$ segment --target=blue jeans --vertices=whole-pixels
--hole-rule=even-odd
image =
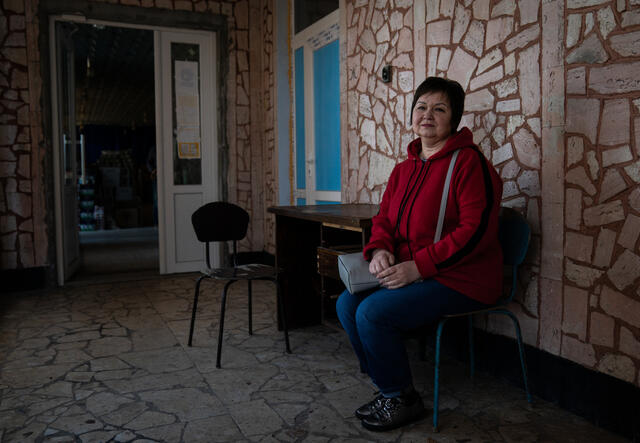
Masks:
[[[436,321],[444,315],[480,309],[487,306],[451,289],[432,279],[428,279],[396,289],[378,288],[356,294],[352,294],[345,290],[338,299],[336,307],[338,317],[348,336],[361,365],[361,369],[368,374],[384,396],[394,396],[412,385],[412,379],[409,362],[404,343],[404,336],[406,332]]]

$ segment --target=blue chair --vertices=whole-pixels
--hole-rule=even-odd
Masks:
[[[206,253],[206,268],[202,272],[196,283],[188,342],[188,346],[192,347],[192,343],[200,286],[203,279],[226,280],[221,300],[216,367],[221,368],[221,356],[226,300],[228,289],[232,284],[238,281],[248,281],[248,332],[252,336],[252,280],[268,280],[274,282],[276,286],[277,305],[284,333],[286,353],[291,353],[283,298],[280,293],[278,281],[277,269],[272,266],[261,264],[253,264],[237,265],[237,242],[245,237],[248,229],[249,215],[245,210],[235,204],[224,202],[213,202],[203,205],[192,214],[192,224],[198,240],[205,243]],[[232,267],[212,268],[210,262],[210,252],[209,243],[215,241],[222,242],[233,241]]]
[[[517,317],[505,307],[514,297],[517,285],[517,269],[523,263],[528,247],[531,235],[531,231],[527,221],[521,214],[511,208],[501,207],[499,219],[499,238],[504,258],[504,265],[512,267],[512,280],[510,292],[503,296],[495,305],[485,309],[475,311],[444,316],[438,323],[436,337],[434,394],[433,409],[433,422],[434,432],[438,432],[439,377],[441,338],[444,325],[450,318],[466,317],[468,324],[470,367],[470,373],[472,378],[475,370],[474,357],[473,332],[473,315],[478,314],[500,314],[508,316],[512,320],[516,333],[527,401],[531,404],[532,400],[529,390],[525,357],[519,322]]]

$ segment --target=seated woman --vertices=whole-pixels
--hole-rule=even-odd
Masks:
[[[338,317],[347,333],[361,366],[380,390],[380,394],[356,410],[355,414],[366,428],[376,431],[393,429],[422,417],[425,411],[421,398],[414,388],[408,359],[403,339],[406,332],[436,321],[444,315],[481,309],[497,300],[502,288],[502,253],[498,238],[498,218],[502,189],[501,179],[476,145],[468,128],[457,130],[463,111],[465,94],[459,83],[442,78],[429,77],[418,87],[413,100],[411,122],[417,138],[408,145],[408,158],[396,165],[391,174],[378,213],[374,218],[370,240],[364,250],[365,259],[370,260],[369,271],[379,279],[381,287],[356,294],[343,291],[337,303]],[[441,240],[434,244],[434,239],[445,178],[453,152],[460,149],[452,174]]]

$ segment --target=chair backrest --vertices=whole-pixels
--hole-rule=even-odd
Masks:
[[[235,266],[236,242],[244,238],[247,233],[249,221],[249,214],[242,208],[234,204],[226,202],[212,202],[204,205],[197,209],[192,215],[192,224],[198,240],[206,244],[206,254],[207,266],[210,267],[209,252],[209,242],[222,241],[233,241],[233,260]]]
[[[531,230],[526,218],[514,209],[506,207],[501,207],[499,218],[499,239],[502,249],[504,261],[505,265],[512,266],[513,270],[512,275],[512,281],[510,293],[503,299],[504,303],[511,301],[516,292],[517,284],[517,270],[524,260],[528,249],[531,235]]]

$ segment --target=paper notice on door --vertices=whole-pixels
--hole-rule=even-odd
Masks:
[[[174,65],[175,69],[175,88],[176,96],[181,95],[198,95],[198,62],[176,60]]]
[[[178,157],[181,159],[195,159],[200,158],[200,146],[198,142],[186,143],[188,142],[178,142]]]
[[[200,158],[200,128],[198,78],[198,63],[186,61],[175,61],[175,76],[174,80],[175,96],[176,134],[176,138],[179,158]]]

